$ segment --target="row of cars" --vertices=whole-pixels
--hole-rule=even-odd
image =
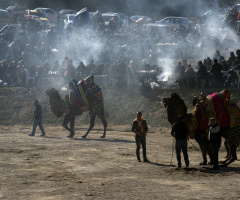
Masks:
[[[119,24],[124,24],[128,25],[134,23],[154,24],[159,25],[171,27],[176,27],[180,25],[181,25],[187,28],[190,24],[192,26],[196,25],[191,21],[186,18],[180,17],[167,17],[159,21],[157,21],[154,23],[153,23],[151,18],[147,16],[136,15],[129,17],[121,13],[118,13],[108,12],[106,13],[102,13],[103,20],[105,21],[105,25],[108,26],[109,22],[113,17],[117,17]],[[66,14],[65,16],[64,23],[65,27],[69,24],[73,25],[73,20],[75,16],[76,13],[72,14]],[[93,17],[94,13],[95,12],[89,12],[90,19]]]
[[[1,28],[5,25],[12,23],[18,23],[20,18],[23,16],[36,20],[41,25],[45,24],[48,25],[53,24],[53,25],[57,23],[60,18],[65,16],[67,14],[76,14],[77,12],[78,11],[64,9],[59,12],[53,9],[49,8],[43,8],[41,7],[33,9],[29,9],[16,5],[12,6],[10,6],[5,9],[0,9],[0,28]]]
[[[53,25],[59,22],[59,20],[63,20],[65,29],[68,24],[73,24],[74,19],[80,11],[78,12],[74,10],[69,10],[65,9],[58,12],[53,9],[49,8],[37,8],[30,10],[16,5],[14,6],[10,6],[4,10],[0,10],[0,28],[7,24],[14,23],[13,20],[14,16],[16,18],[16,22],[22,16],[35,20],[42,26],[50,27],[51,23]],[[116,17],[119,25],[121,26],[123,24],[127,25],[131,24],[136,23],[148,24],[149,27],[166,27],[164,26],[172,27],[176,27],[180,25],[187,27],[194,24],[194,23],[185,18],[179,17],[167,17],[159,21],[153,22],[151,18],[147,16],[136,15],[129,17],[121,13],[106,12],[101,14],[106,26],[108,26],[110,20],[114,17]],[[92,17],[98,12],[89,12],[89,20],[91,21]]]

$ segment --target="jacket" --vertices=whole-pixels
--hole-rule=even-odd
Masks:
[[[173,126],[172,128],[171,135],[175,137],[176,140],[180,140],[187,139],[188,131],[188,127],[183,121],[179,121],[179,119]]]
[[[136,120],[134,120],[132,124],[132,132],[139,132],[143,135],[144,134],[145,135],[148,130],[148,128],[146,120],[142,120],[143,132],[143,134],[141,130],[141,129],[138,124],[138,121]]]
[[[42,119],[42,115],[41,108],[43,108],[39,105],[37,105],[35,106],[34,115],[34,119],[37,120],[41,120]]]
[[[209,132],[208,138],[211,144],[221,144],[221,135],[220,126],[218,124],[214,124],[216,125],[210,127]]]

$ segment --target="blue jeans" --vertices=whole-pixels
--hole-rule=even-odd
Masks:
[[[226,87],[230,87],[231,82],[234,76],[234,74],[230,74],[228,73],[224,75],[223,75],[222,79],[224,83],[225,88]]]
[[[189,163],[187,149],[187,140],[185,139],[181,140],[176,140],[175,147],[177,160],[178,162],[178,167],[181,167],[181,154],[180,156],[181,151],[181,149],[183,153],[186,166],[187,167],[189,167]]]
[[[33,123],[33,129],[31,134],[34,136],[35,134],[35,132],[38,125],[42,133],[42,135],[45,135],[45,132],[43,127],[41,123],[41,119],[37,119],[39,120],[34,120]]]
[[[136,155],[138,160],[140,160],[140,148],[142,144],[143,154],[143,159],[146,160],[147,160],[146,153],[146,137],[144,136],[140,136],[136,134],[135,136],[136,146]]]

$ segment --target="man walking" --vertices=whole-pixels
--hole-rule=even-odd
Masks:
[[[43,134],[39,136],[45,136],[45,132],[43,127],[41,123],[42,119],[42,115],[41,108],[42,108],[39,104],[38,100],[35,100],[34,103],[35,108],[33,118],[32,117],[33,123],[33,129],[31,134],[28,135],[30,136],[34,136],[35,134],[36,128],[38,125],[40,129],[42,133]]]
[[[132,125],[132,132],[136,133],[135,134],[136,147],[136,151],[137,161],[140,162],[141,162],[140,155],[140,145],[142,145],[143,152],[143,156],[144,162],[151,162],[147,159],[146,154],[146,136],[148,129],[147,123],[146,120],[143,120],[141,112],[137,112],[137,117],[134,121]]]
[[[177,156],[178,167],[176,168],[181,168],[181,156],[180,154],[182,149],[182,151],[184,156],[184,160],[187,168],[188,166],[189,168],[189,162],[187,150],[187,141],[188,129],[187,125],[183,122],[184,117],[180,115],[178,118],[178,121],[173,125],[171,133],[172,136],[175,137],[176,143],[175,141],[176,158]]]

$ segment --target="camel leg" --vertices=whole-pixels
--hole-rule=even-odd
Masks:
[[[207,153],[209,148],[207,146],[207,141],[206,143],[205,138],[203,138],[200,134],[196,134],[196,137],[195,138],[200,147],[202,155],[203,160],[204,161],[199,164],[202,165],[207,165]]]
[[[73,137],[74,133],[73,129],[69,128],[67,124],[69,124],[67,123],[71,121],[71,117],[70,114],[66,114],[64,117],[64,119],[62,125],[64,128],[70,132],[70,135],[67,137]]]
[[[90,110],[89,116],[90,114],[90,125],[88,130],[84,136],[82,136],[82,138],[86,138],[87,136],[94,126],[95,119],[96,117],[96,113],[95,113],[91,111]]]
[[[200,165],[207,165],[207,151],[205,146],[200,146],[201,152],[202,154],[203,162],[200,163]]]
[[[237,151],[236,153],[237,149],[237,146],[233,144],[234,145],[231,145],[229,149],[230,157],[228,158],[232,158],[230,160],[223,165],[221,166],[226,167],[230,164],[236,160],[237,160]]]
[[[224,145],[227,152],[226,158],[228,158],[230,154],[229,153],[229,149],[230,149],[228,145],[227,139],[225,139]]]
[[[228,153],[227,151],[228,157],[227,155],[226,160],[219,162],[221,163],[226,164],[227,162],[231,160],[232,156],[232,151],[231,146],[229,146],[228,142],[225,141],[224,144],[226,149],[228,149]]]
[[[71,116],[70,121],[70,129],[72,130],[69,136],[67,137],[71,138],[75,135],[74,131],[75,117],[76,116]]]
[[[104,128],[104,132],[102,136],[99,138],[105,138],[106,134],[107,124],[107,122],[104,115],[104,109],[102,109],[101,115],[98,115],[98,116],[101,120],[103,124]]]

